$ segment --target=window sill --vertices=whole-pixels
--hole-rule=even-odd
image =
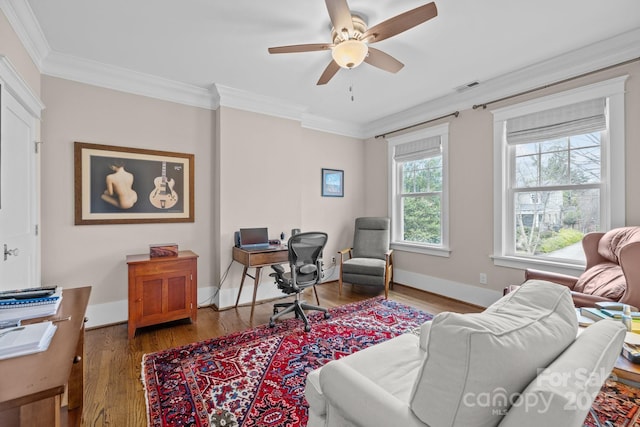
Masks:
[[[429,246],[423,245],[406,243],[402,242],[393,242],[390,246],[392,249],[400,251],[417,253],[436,256],[445,257],[450,257],[451,251],[449,248]]]
[[[523,270],[528,268],[535,269],[542,269],[562,274],[566,274],[574,276],[578,276],[584,271],[585,265],[567,263],[548,260],[535,259],[513,256],[493,255],[492,258],[494,265],[504,267],[514,268]]]

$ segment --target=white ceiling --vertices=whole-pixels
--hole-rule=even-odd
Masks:
[[[223,91],[229,91],[287,106],[317,120],[336,120],[359,126],[375,127],[375,122],[423,104],[456,94],[455,88],[479,80],[479,88],[503,75],[524,70],[552,58],[558,58],[607,39],[640,29],[640,0],[634,0],[436,0],[438,17],[374,46],[406,64],[398,74],[391,74],[365,64],[353,70],[342,70],[324,87],[315,84],[331,57],[329,51],[273,55],[268,54],[267,47],[294,44],[330,42],[330,24],[324,0],[108,0],[26,0],[36,19],[35,29],[44,36],[43,69],[47,75],[47,59],[88,60],[209,90],[215,85]],[[427,2],[423,0],[347,0],[351,10],[365,16],[370,26]],[[354,101],[350,97],[349,86],[353,88]],[[17,0],[1,0],[16,5]]]

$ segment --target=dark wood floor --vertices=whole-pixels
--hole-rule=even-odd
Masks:
[[[253,321],[249,321],[250,306],[246,306],[219,311],[209,308],[199,308],[197,325],[182,321],[160,326],[139,329],[134,340],[127,340],[127,323],[87,330],[86,337],[84,426],[101,426],[134,427],[147,425],[145,399],[141,379],[141,362],[143,354],[174,347],[250,328],[257,325],[267,323],[272,312],[272,301],[256,305]],[[436,295],[397,285],[390,292],[389,298],[434,314],[444,311],[465,312],[478,312],[480,308]],[[350,285],[345,285],[342,296],[338,295],[336,281],[317,286],[321,305],[328,308],[376,296],[379,292],[366,288],[354,288]],[[311,295],[306,295],[307,301],[314,301]]]

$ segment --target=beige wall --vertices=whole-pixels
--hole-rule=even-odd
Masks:
[[[328,267],[332,256],[341,248],[349,244],[353,231],[353,218],[364,213],[364,146],[361,140],[305,129],[297,122],[229,108],[221,107],[219,111],[219,128],[218,145],[220,164],[216,164],[218,177],[220,218],[219,265],[223,272],[230,265],[234,231],[247,227],[268,227],[271,239],[277,239],[283,231],[289,238],[291,228],[299,228],[303,231],[325,231],[330,235],[324,255]],[[343,198],[320,197],[321,171],[322,167],[345,170],[345,194]],[[221,289],[220,306],[226,306],[235,298],[242,271],[241,265],[234,263]],[[251,287],[243,292],[241,302],[249,301]],[[272,282],[265,271],[262,282]]]
[[[40,74],[38,69],[25,49],[3,13],[0,10],[0,55],[5,55],[21,76],[38,97],[40,94]]]
[[[103,304],[127,299],[127,267],[124,259],[127,254],[146,253],[150,243],[175,242],[183,249],[191,249],[200,255],[199,270],[199,285],[206,286],[213,282],[210,262],[213,257],[213,225],[211,193],[215,115],[212,111],[125,93],[51,77],[42,76],[42,97],[47,106],[42,121],[43,146],[41,155],[42,185],[42,279],[45,284],[58,284],[68,287],[87,285],[93,286],[90,304]],[[74,173],[73,151],[74,141],[188,153],[195,154],[195,223],[105,225],[74,226]],[[113,309],[122,310],[121,304]]]
[[[636,188],[640,180],[640,169],[636,166],[640,161],[640,62],[631,64],[550,88],[500,104],[491,105],[487,110],[463,110],[458,118],[450,120],[449,154],[450,204],[450,244],[452,251],[450,258],[446,258],[398,251],[394,254],[397,269],[421,275],[428,281],[444,280],[474,286],[465,288],[464,292],[480,288],[500,292],[505,285],[523,281],[522,270],[494,266],[490,258],[493,248],[493,118],[490,109],[500,107],[622,75],[629,74],[626,85],[626,221],[628,225],[640,225],[640,197]],[[366,142],[365,153],[368,170],[387,170],[387,146],[372,139]],[[367,214],[377,214],[388,210],[388,195],[380,197],[378,186],[366,185]],[[480,272],[488,273],[488,286],[478,285]]]

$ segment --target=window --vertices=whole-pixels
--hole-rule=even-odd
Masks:
[[[495,152],[497,166],[495,184],[496,233],[494,259],[499,266],[526,267],[541,263],[577,268],[585,264],[581,241],[584,234],[624,225],[624,77],[623,77],[494,111]]]
[[[390,215],[392,219],[392,247],[444,256],[448,256],[448,240],[447,213],[448,207],[447,184],[447,155],[448,125],[442,125],[389,138],[389,155],[391,186]]]

